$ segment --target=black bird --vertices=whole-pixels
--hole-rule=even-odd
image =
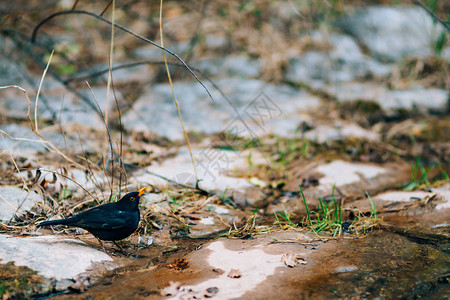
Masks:
[[[140,218],[139,205],[139,200],[142,194],[145,192],[146,188],[144,187],[135,192],[129,193],[122,197],[119,201],[102,205],[92,208],[66,219],[47,221],[40,223],[38,227],[53,225],[64,225],[83,228],[98,238],[102,248],[106,251],[101,240],[110,241],[114,242],[125,238],[131,235],[138,227]],[[124,250],[116,243],[122,251]]]

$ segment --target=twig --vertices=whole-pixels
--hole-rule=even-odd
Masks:
[[[75,1],[71,9],[74,10],[76,7],[79,1],[80,0],[75,0]]]
[[[83,147],[82,142],[79,131],[78,130],[76,131],[78,138],[78,140],[80,145],[81,151],[84,156],[77,156],[81,159],[86,163],[87,170],[91,173],[89,174],[94,174],[93,169],[92,171],[91,165],[95,166],[99,171],[104,171],[94,163],[90,161],[87,157],[86,151],[85,151]],[[91,179],[96,187],[99,188],[101,187],[100,183],[98,182],[96,177],[92,175]]]
[[[91,193],[85,188],[77,182],[69,177],[69,176],[63,174],[56,171],[54,171],[46,169],[41,169],[44,171],[52,173],[60,176],[71,181],[82,189],[94,199],[96,200],[99,205],[100,203],[100,201]]]
[[[38,124],[37,119],[38,103],[39,97],[44,79],[45,79],[45,76],[49,68],[54,52],[54,50],[52,50],[51,54],[48,61],[46,68],[45,68],[41,78],[40,82],[36,96],[35,105],[35,129],[37,133],[38,131]]]
[[[12,208],[12,209],[17,210],[17,208],[10,203],[0,194],[0,199],[2,199],[6,204]]]
[[[193,31],[193,35],[189,43],[189,51],[186,56],[185,59],[188,63],[189,62],[193,56],[194,52],[193,49],[195,45],[198,41],[198,34],[200,27],[200,26],[204,19],[205,13],[207,6],[210,2],[208,1],[205,5],[205,0],[201,0],[200,8],[195,9],[199,12],[200,15]]]
[[[102,118],[106,129],[107,137],[110,148],[111,154],[113,158],[112,160],[112,164],[113,164],[114,158],[114,152],[111,134],[110,130],[104,115],[99,104],[95,95],[89,83],[86,80],[86,83],[91,92]],[[107,159],[103,158],[104,162],[104,172],[105,176],[108,181],[111,191],[112,189],[112,184],[113,183],[109,182],[106,172],[106,164],[107,166],[106,160]],[[113,179],[113,174],[111,174],[112,176]]]
[[[86,68],[90,66],[90,65],[83,62],[80,62],[80,60],[76,60],[69,58],[65,52],[64,51],[60,52],[56,50],[55,49],[55,54],[57,54],[59,58],[63,59],[65,64],[68,64],[75,65],[80,69]],[[0,32],[12,39],[16,39],[17,38],[14,36],[18,36],[22,39],[29,43],[31,42],[31,38],[23,33],[12,29],[4,29],[0,31]],[[50,52],[54,49],[53,48],[48,46],[44,43],[39,43],[37,42],[32,45],[43,49],[46,52]]]
[[[11,152],[7,146],[6,145],[4,139],[3,134],[5,134],[5,132],[0,130],[1,137],[4,145],[7,150],[10,157],[16,169],[18,174],[21,178],[23,182],[24,186],[29,193],[30,190],[26,183],[26,181],[20,172],[20,170]],[[8,134],[7,135],[10,137]]]
[[[167,75],[168,79],[172,92],[173,97],[177,110],[181,125],[188,148],[196,180],[198,186],[198,176],[192,151],[190,144],[189,139],[187,132],[185,128],[177,98],[174,90],[170,72],[167,62],[167,60],[164,50],[163,52],[163,56]],[[163,42],[162,19],[162,14],[163,0],[160,0],[160,11],[159,18],[160,34],[161,46],[163,46],[164,42]]]
[[[196,68],[192,68],[192,70],[198,73],[206,79],[210,83],[213,88],[217,90],[220,94],[230,106],[236,114],[238,119],[243,123],[250,135],[254,144],[255,144],[265,160],[268,166],[271,171],[272,177],[275,178],[275,173],[272,168],[266,156],[265,156],[261,146],[254,135],[250,130],[246,122],[245,123],[236,107],[234,105],[217,84],[202,71]],[[145,60],[136,62],[120,64],[112,68],[112,71],[119,70],[119,69],[128,68],[144,64],[160,64],[162,65],[166,63],[161,61],[153,61]],[[97,71],[83,76],[71,78],[67,79],[66,83],[67,82],[77,81],[99,76],[104,74],[108,72],[110,68],[106,68],[103,70]],[[178,63],[167,62],[170,65],[179,67],[183,67],[183,65]]]
[[[109,61],[108,59],[109,67],[107,84],[106,97],[106,103],[104,121],[106,130],[105,135],[105,145],[107,141],[111,148],[111,183],[110,187],[112,192],[113,183],[114,179],[114,155],[113,146],[112,142],[111,135],[108,128],[109,118],[109,102],[111,86],[112,78],[112,73],[111,69],[113,62],[114,44],[115,30],[114,32],[115,16],[115,0],[111,0],[101,14],[102,15],[109,7],[112,3],[112,16],[111,33],[110,42]],[[104,153],[104,162],[107,163],[106,157],[107,153]],[[106,174],[106,164],[105,166],[105,176]]]
[[[30,191],[25,179],[22,175],[18,166],[9,148],[5,145],[5,149],[6,148],[13,163],[18,174],[22,180],[24,185],[23,189],[24,188],[29,195]],[[17,208],[13,207],[17,212],[21,206],[22,206],[26,199],[26,196]],[[3,135],[4,132],[0,130],[1,136],[3,143],[4,145],[5,143]],[[1,197],[3,200],[9,204],[3,197]]]
[[[48,72],[55,80],[59,82],[63,85],[71,92],[77,96],[96,112],[99,113],[96,109],[96,108],[95,104],[90,101],[90,99],[66,83],[65,82],[61,77],[50,69],[49,68]],[[29,55],[40,67],[45,68],[46,64],[42,62],[42,60],[26,45],[16,39],[11,39],[16,45],[19,50],[23,51]],[[6,35],[10,35],[10,31],[1,31]],[[34,84],[34,81],[29,83]]]
[[[120,194],[122,183],[122,175],[124,175],[125,179],[125,185],[127,185],[128,179],[128,178],[125,167],[123,161],[122,154],[123,156],[123,128],[121,116],[121,112],[119,104],[117,98],[114,83],[114,81],[112,81],[112,88],[116,106],[118,111],[118,115],[120,134],[119,155],[120,168],[119,183],[119,197],[120,199]]]
[[[431,17],[443,25],[448,32],[450,32],[450,27],[441,19],[433,12],[419,0],[412,0],[413,3],[419,6],[425,10]]]
[[[214,99],[209,91],[203,83],[197,76],[189,66],[176,54],[170,50],[164,47],[157,44],[149,39],[145,38],[122,26],[117,24],[114,24],[110,21],[94,13],[82,10],[69,10],[55,13],[51,15],[43,20],[35,27],[33,31],[31,39],[33,43],[36,40],[38,31],[45,23],[54,18],[61,15],[72,14],[85,14],[91,16],[100,20],[110,25],[112,25],[142,40],[153,45],[158,48],[168,53],[177,59],[193,76],[205,90],[210,98],[214,101]],[[272,177],[275,177],[274,172],[268,160],[265,156],[260,145],[257,141],[255,136],[241,116],[239,112],[231,102],[228,98],[224,97],[231,106],[238,117],[239,120],[243,123],[250,135],[253,141],[263,155],[263,156],[271,171]],[[224,96],[222,92],[222,96]]]
[[[44,142],[49,148],[57,153],[61,156],[68,161],[69,161],[77,166],[81,167],[83,166],[74,161],[59,150],[50,142],[37,132],[33,126],[33,123],[30,116],[31,101],[29,100],[27,92],[22,88],[18,86],[12,85],[10,86],[6,86],[0,87],[0,89],[11,88],[16,88],[24,92],[26,99],[28,103],[28,107],[27,118],[30,124],[31,129],[35,135],[36,134],[41,140],[43,144]]]
[[[195,187],[180,183],[174,180],[170,179],[166,177],[150,171],[146,170],[144,171],[149,174],[160,178],[168,182],[175,184],[184,188],[195,190],[198,190],[202,195],[211,196],[215,195],[214,193],[203,189],[199,187]]]
[[[104,16],[102,15],[106,12],[113,2],[113,0],[110,0],[108,4],[106,6],[102,11],[100,14],[100,16]]]
[[[234,208],[236,208],[236,205],[233,201],[233,200],[221,195],[219,195],[212,191],[208,191],[199,187],[198,184],[198,180],[196,183],[196,187],[192,186],[177,182],[177,181],[168,178],[159,174],[146,170],[144,171],[149,174],[160,178],[166,181],[182,187],[187,189],[196,190],[198,191],[200,195],[211,196],[216,196],[225,204],[229,205]]]
[[[127,28],[117,24],[113,24],[112,22],[105,18],[101,16],[94,13],[82,10],[69,10],[67,11],[63,11],[55,13],[51,15],[43,20],[35,27],[33,31],[31,39],[33,43],[36,40],[38,31],[40,28],[42,26],[50,20],[58,16],[69,14],[85,14],[91,16],[100,20],[110,25],[112,25],[146,42],[151,44],[160,49],[168,53],[174,57],[183,64],[183,65],[192,75],[199,83],[205,90],[210,98],[214,101],[214,99],[208,89],[192,70],[177,54],[166,48],[159,45],[151,40],[144,37],[140,35],[135,33]]]

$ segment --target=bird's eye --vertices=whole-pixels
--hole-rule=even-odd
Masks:
[[[135,197],[131,197],[130,200],[130,201],[134,201],[135,199]]]

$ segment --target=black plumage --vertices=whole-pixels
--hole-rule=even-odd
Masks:
[[[38,227],[53,225],[64,225],[83,228],[92,234],[100,240],[113,241],[121,240],[131,235],[138,227],[140,218],[139,207],[139,200],[146,188],[143,188],[136,192],[128,193],[117,202],[105,204],[92,208],[66,219],[41,222]]]

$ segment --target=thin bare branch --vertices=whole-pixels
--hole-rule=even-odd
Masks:
[[[168,49],[164,47],[159,45],[151,40],[144,37],[140,35],[135,33],[127,28],[117,24],[113,24],[112,22],[105,18],[101,16],[94,13],[82,10],[70,10],[66,11],[63,11],[55,13],[51,15],[43,20],[35,27],[33,31],[31,39],[33,43],[36,40],[39,29],[46,23],[50,20],[54,18],[62,15],[73,14],[83,14],[91,16],[100,20],[110,25],[112,25],[132,35],[137,38],[149,43],[171,55],[181,62],[185,68],[186,68],[205,90],[210,98],[214,101],[214,99],[208,89],[192,70],[177,54]]]
[[[443,25],[448,32],[450,32],[450,26],[441,19],[432,11],[419,0],[412,0],[413,3],[419,6],[425,10],[431,17]]]
[[[173,97],[177,110],[181,125],[188,148],[193,167],[194,172],[196,180],[198,181],[198,177],[197,170],[195,164],[195,162],[190,144],[188,135],[185,128],[177,98],[174,90],[170,72],[167,62],[167,60],[164,50],[163,52],[163,56],[165,64],[166,71],[169,82],[172,92]],[[162,47],[164,43],[163,41],[162,20],[162,14],[163,0],[161,0],[160,3],[159,26],[160,24],[160,35],[161,45]]]
[[[52,50],[51,54],[48,61],[46,68],[45,68],[41,78],[40,82],[36,96],[35,105],[35,129],[37,133],[38,131],[38,124],[37,119],[38,103],[39,97],[44,79],[49,68],[54,52],[54,50]]]

